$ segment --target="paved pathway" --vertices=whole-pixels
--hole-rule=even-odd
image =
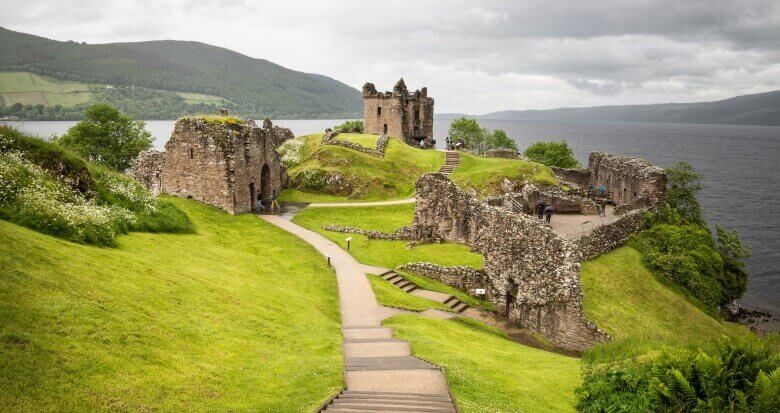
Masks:
[[[360,264],[351,255],[323,236],[295,224],[279,216],[261,215],[262,219],[299,237],[313,246],[323,255],[331,257],[331,264],[336,269],[344,340],[346,390],[325,407],[324,411],[332,412],[385,411],[421,411],[455,412],[455,408],[450,396],[445,376],[439,368],[411,355],[410,345],[407,341],[392,338],[392,329],[381,326],[381,321],[397,312],[379,305],[365,273],[381,274],[385,269]]]

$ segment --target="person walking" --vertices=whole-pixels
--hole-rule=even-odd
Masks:
[[[546,222],[549,224],[551,221],[551,217],[553,213],[554,209],[554,207],[552,206],[547,206],[544,211],[545,213],[546,218]]]
[[[546,206],[544,202],[542,201],[541,201],[537,203],[537,216],[540,220],[544,218],[544,215]]]
[[[273,190],[272,194],[271,209],[271,210],[280,209],[279,203],[277,201],[278,195],[276,190]]]
[[[601,218],[605,218],[606,214],[605,209],[605,201],[602,199],[599,204],[599,213]]]
[[[259,192],[258,191],[257,198],[257,204],[258,212],[262,213],[266,212],[265,211],[263,204],[262,194]]]

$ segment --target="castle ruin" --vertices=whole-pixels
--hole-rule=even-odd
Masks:
[[[399,79],[392,91],[378,92],[373,83],[366,83],[363,87],[364,109],[364,129],[366,133],[375,134],[384,134],[402,139],[406,143],[415,147],[432,148],[436,145],[433,134],[434,99],[427,96],[427,87],[410,93],[407,88],[403,79]]]
[[[293,136],[289,129],[276,127],[266,118],[261,128],[252,121],[234,123],[211,121],[197,116],[177,120],[174,130],[163,152],[149,151],[142,153],[128,172],[154,193],[164,193],[192,199],[212,205],[234,214],[248,212],[261,212],[259,198],[265,207],[269,206],[273,197],[281,192],[286,173],[275,148],[283,141]]]

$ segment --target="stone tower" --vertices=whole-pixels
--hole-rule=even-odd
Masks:
[[[427,87],[410,93],[407,88],[403,79],[399,79],[392,91],[378,92],[373,83],[366,83],[363,87],[364,109],[364,125],[366,133],[379,134],[387,134],[401,139],[408,144],[417,147],[432,148],[435,144],[433,133],[434,99],[427,96]]]

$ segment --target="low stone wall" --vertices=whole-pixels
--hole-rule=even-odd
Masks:
[[[363,235],[371,239],[394,240],[402,240],[413,241],[419,239],[411,227],[402,227],[392,233],[388,233],[372,230],[365,230],[360,228],[335,225],[324,225],[321,229],[337,232]]]
[[[557,188],[539,188],[532,184],[526,184],[520,192],[513,192],[505,195],[503,205],[511,210],[513,200],[521,205],[524,213],[534,215],[536,211],[536,207],[539,202],[543,202],[547,207],[551,205],[555,207],[555,213],[577,213],[585,215],[595,215],[599,213],[599,206],[591,199],[574,194],[567,193]]]
[[[490,149],[484,152],[484,157],[501,158],[518,159],[521,157],[518,151],[512,149],[500,148],[495,149]]]
[[[380,135],[377,141],[375,148],[369,148],[350,141],[341,140],[334,138],[340,133],[335,131],[326,131],[321,141],[326,144],[344,147],[350,149],[371,155],[375,157],[382,158],[384,157],[389,138],[387,135]]]
[[[573,243],[577,246],[580,257],[580,261],[587,261],[595,258],[602,254],[609,252],[625,244],[632,234],[639,232],[644,227],[646,208],[629,212],[615,221],[597,227],[590,233],[573,240]]]
[[[162,176],[164,164],[164,153],[156,150],[148,150],[140,153],[127,171],[127,174],[141,183],[145,187],[155,196],[159,195],[162,191]]]
[[[425,174],[417,182],[414,230],[423,239],[440,239],[465,244],[484,255],[487,297],[495,304],[499,312],[506,314],[510,320],[542,335],[559,347],[575,350],[583,350],[598,342],[606,340],[608,336],[586,320],[582,308],[582,292],[580,282],[578,252],[574,245],[537,220],[480,202],[474,194],[464,192],[442,174]]]
[[[427,262],[417,262],[404,264],[398,267],[399,270],[406,271],[439,281],[446,284],[464,291],[480,288],[487,288],[487,277],[484,271],[469,267],[464,266],[446,267]]]

